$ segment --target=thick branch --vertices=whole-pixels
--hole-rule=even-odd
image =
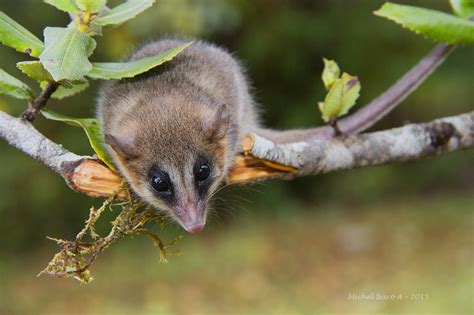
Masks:
[[[11,145],[19,149],[36,160],[42,163],[57,173],[62,173],[62,163],[73,161],[77,161],[83,157],[70,152],[59,145],[51,141],[34,128],[34,126],[27,122],[21,119],[15,118],[1,111],[0,112],[0,136],[6,140]]]
[[[268,160],[293,169],[274,173],[264,174],[260,171],[255,177],[244,174],[234,180],[254,180],[256,176],[263,179],[278,177],[290,178],[300,176],[314,175],[329,172],[419,159],[425,157],[474,147],[474,112],[441,119],[424,124],[411,124],[403,127],[382,131],[323,140],[317,140],[284,144],[277,144],[256,134],[247,135],[243,143],[245,153],[260,160]]]
[[[47,138],[37,130],[28,122],[20,118],[16,118],[0,111],[0,137],[5,139],[9,144],[17,148],[43,164],[55,172],[61,175],[72,189],[86,194],[92,196],[107,196],[112,194],[116,191],[122,182],[121,178],[107,167],[97,160],[87,156],[80,156],[70,152]]]
[[[423,157],[474,147],[474,112],[441,119],[425,124],[413,124],[391,130],[324,140],[317,140],[284,144],[277,144],[256,134],[250,134],[243,138],[243,153],[236,156],[235,164],[229,175],[228,183],[248,182],[272,178],[291,178],[299,176],[314,175],[333,171],[419,159]],[[90,157],[77,155],[66,150],[61,146],[47,139],[30,124],[0,111],[0,137],[61,175],[72,189],[90,196],[110,196],[121,188],[122,178],[99,161]]]

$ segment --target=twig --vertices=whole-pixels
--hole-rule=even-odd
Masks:
[[[340,130],[338,120],[337,118],[332,118],[334,119],[330,119],[329,124],[333,129],[334,133],[334,136],[337,137],[343,135],[343,132]]]
[[[57,89],[61,85],[57,82],[53,81],[49,81],[45,87],[37,97],[33,101],[29,103],[28,108],[22,113],[21,117],[27,121],[32,122],[36,116],[39,111],[43,108],[51,97],[51,96]]]

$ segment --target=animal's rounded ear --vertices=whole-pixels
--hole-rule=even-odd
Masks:
[[[124,135],[117,135],[105,134],[104,137],[105,143],[109,145],[115,152],[119,156],[125,158],[123,159],[130,160],[136,158],[139,156],[136,150],[135,145],[135,138],[132,134]]]
[[[205,116],[203,120],[203,130],[209,139],[215,140],[219,140],[223,138],[227,133],[230,126],[230,113],[227,107],[224,103],[217,110],[207,111]]]

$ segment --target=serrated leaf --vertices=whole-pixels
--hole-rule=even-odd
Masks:
[[[400,5],[391,3],[386,3],[379,10],[374,12],[375,15],[387,18],[419,34],[421,34],[436,41],[452,44],[474,44],[474,23],[464,19],[438,11],[422,8],[404,5]]]
[[[337,117],[340,110],[340,105],[342,100],[344,84],[340,79],[334,83],[326,96],[325,100],[321,107],[322,107],[322,117],[325,122],[327,122]]]
[[[335,61],[326,59],[327,58],[323,58],[324,64],[324,69],[322,75],[322,80],[327,90],[329,90],[331,87],[336,81],[340,76],[340,69],[338,65]]]
[[[140,13],[152,6],[155,0],[129,0],[124,3],[102,13],[95,19],[94,23],[102,26],[116,24],[120,24],[128,20],[133,18]]]
[[[75,1],[77,5],[80,9],[91,13],[95,13],[99,12],[102,7],[106,5],[107,0],[75,0]]]
[[[350,109],[356,104],[356,102],[360,95],[361,86],[360,82],[356,76],[352,76],[344,72],[340,80],[344,82],[344,88],[342,100],[341,105],[341,109],[338,114],[338,117],[342,116],[347,114]]]
[[[23,73],[39,82],[48,81],[52,81],[53,79],[51,75],[43,66],[40,61],[26,61],[24,62],[18,62],[16,65]]]
[[[48,110],[41,110],[41,112],[45,118],[52,120],[63,122],[70,125],[77,127],[81,127],[85,132],[89,140],[91,146],[94,151],[97,155],[109,168],[114,169],[112,161],[105,147],[105,145],[101,130],[100,123],[97,119],[91,118],[74,118],[64,115]]]
[[[103,80],[114,79],[129,78],[145,72],[155,67],[173,59],[177,55],[190,45],[193,43],[191,42],[166,51],[158,55],[144,58],[138,60],[120,63],[93,63],[93,68],[91,72],[86,75],[89,77],[95,79],[105,79]]]
[[[2,69],[0,69],[0,94],[5,94],[17,98],[30,100],[34,98],[34,91],[27,85],[9,74]]]
[[[53,6],[62,11],[69,13],[75,13],[79,10],[78,9],[74,1],[75,0],[44,0],[44,2]]]
[[[80,79],[92,69],[92,65],[88,59],[96,47],[96,43],[92,38],[81,32],[75,29],[68,28],[48,27],[44,30],[45,42],[45,48],[40,56],[40,60],[45,68],[50,72],[54,80],[58,81],[66,79],[69,80],[75,80]]]
[[[4,13],[0,11],[0,42],[15,49],[20,52],[26,53],[34,57],[38,57],[42,51],[44,46],[41,40],[34,35]]]
[[[450,3],[455,14],[464,18],[470,19],[468,18],[474,17],[474,0],[450,0]]]
[[[327,122],[331,120],[347,114],[351,107],[353,107],[358,99],[361,87],[358,78],[343,72],[343,76],[334,83],[326,96],[324,103],[319,105],[322,112],[322,119]]]

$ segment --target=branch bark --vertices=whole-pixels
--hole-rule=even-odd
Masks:
[[[422,124],[411,124],[398,128],[370,133],[355,135],[344,136],[336,138],[297,142],[286,144],[277,144],[256,134],[248,134],[243,140],[243,152],[253,160],[270,161],[269,167],[280,168],[280,172],[264,172],[262,168],[255,172],[248,170],[233,174],[232,181],[250,181],[259,179],[278,178],[285,178],[289,179],[300,176],[315,175],[328,172],[414,160],[421,158],[474,147],[474,112],[436,120]]]
[[[95,197],[113,195],[121,185],[122,181],[121,177],[95,158],[87,156],[82,156],[72,153],[61,146],[48,139],[42,134],[34,128],[32,124],[20,118],[16,118],[0,111],[0,137],[5,139],[7,143],[17,148],[49,168],[63,177],[70,188],[76,191]]]
[[[421,158],[474,147],[474,112],[441,119],[423,124],[413,124],[394,129],[364,134],[283,144],[277,144],[256,134],[250,134],[243,138],[242,153],[236,157],[234,166],[229,175],[228,183],[242,183],[273,178],[289,179],[300,176],[313,175],[335,171],[419,159]],[[70,152],[48,139],[34,128],[31,124],[0,111],[0,137],[4,138],[8,143],[29,155],[62,176],[71,189],[93,197],[110,196],[120,190],[122,182],[121,176],[107,167],[100,161],[88,156],[80,156]]]

